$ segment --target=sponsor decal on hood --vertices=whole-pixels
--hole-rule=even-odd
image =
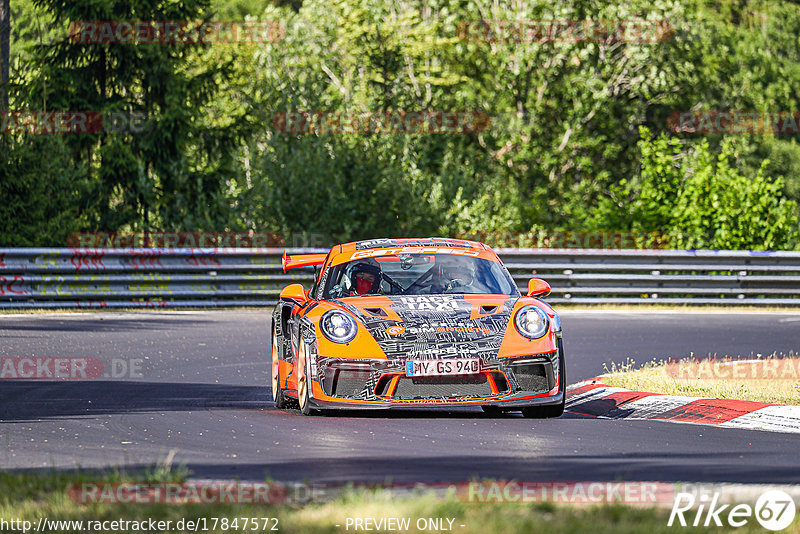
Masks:
[[[354,303],[349,299],[339,302],[360,320],[390,359],[405,359],[411,357],[426,357],[433,358],[449,355],[496,356],[507,327],[516,297],[501,295],[415,295],[366,297]]]

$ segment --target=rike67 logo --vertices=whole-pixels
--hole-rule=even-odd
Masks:
[[[779,531],[784,529],[792,523],[796,512],[795,504],[791,496],[781,490],[771,490],[762,494],[756,502],[754,507],[748,504],[719,504],[720,493],[715,493],[709,498],[708,494],[700,495],[698,500],[696,495],[689,493],[677,493],[668,522],[668,526],[678,525],[683,526],[723,526],[740,527],[745,525],[754,518],[763,528],[773,531]]]

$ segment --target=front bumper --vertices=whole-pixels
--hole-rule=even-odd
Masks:
[[[381,409],[427,407],[485,406],[492,405],[502,409],[520,409],[525,407],[558,405],[563,402],[564,393],[559,391],[552,396],[535,398],[475,400],[471,401],[433,401],[425,400],[398,402],[364,401],[347,402],[340,399],[335,400],[311,399],[311,406],[315,408],[345,410],[364,410]]]
[[[563,360],[558,350],[551,353],[500,358],[482,358],[481,374],[453,376],[416,378],[405,376],[405,359],[385,360],[335,359],[312,355],[311,403],[314,407],[343,409],[387,408],[405,406],[444,406],[489,405],[510,409],[534,406],[556,405],[563,402],[565,388],[561,381],[560,365]]]

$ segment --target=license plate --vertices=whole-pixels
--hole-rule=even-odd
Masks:
[[[429,376],[458,375],[475,374],[480,373],[480,359],[476,358],[462,358],[458,359],[436,360],[407,360],[406,365],[406,376]]]

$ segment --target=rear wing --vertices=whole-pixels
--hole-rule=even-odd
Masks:
[[[284,273],[289,269],[318,265],[322,265],[327,257],[327,253],[319,254],[301,254],[289,256],[284,250],[282,257],[282,265]]]

